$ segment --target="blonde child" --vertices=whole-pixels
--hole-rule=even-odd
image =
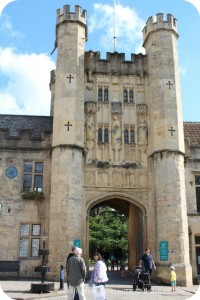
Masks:
[[[170,279],[172,290],[172,292],[174,292],[176,287],[176,276],[175,267],[174,266],[170,266],[170,271],[171,269],[170,274]]]

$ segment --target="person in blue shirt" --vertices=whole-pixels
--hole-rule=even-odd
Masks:
[[[148,248],[145,249],[145,254],[143,254],[139,262],[139,266],[144,268],[145,270],[145,271],[149,272],[149,273],[151,277],[152,271],[152,269],[156,270],[156,267],[154,262],[153,257],[150,252],[150,249]]]

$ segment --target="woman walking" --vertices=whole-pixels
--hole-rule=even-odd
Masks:
[[[97,251],[94,255],[94,259],[96,263],[95,263],[94,267],[90,281],[89,285],[92,286],[95,284],[95,286],[103,286],[102,289],[102,293],[105,295],[105,291],[104,288],[105,284],[108,280],[107,273],[107,268],[104,262],[103,262],[101,254],[98,252]],[[104,297],[105,300],[105,296]]]

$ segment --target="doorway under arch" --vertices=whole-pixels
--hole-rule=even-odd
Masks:
[[[92,199],[88,204],[86,208],[87,210],[87,217],[88,215],[87,222],[87,248],[89,254],[89,218],[91,210],[96,209],[94,208],[102,207],[106,206],[114,209],[127,217],[128,231],[127,229],[128,251],[128,266],[130,270],[133,270],[134,266],[137,265],[143,252],[146,245],[146,212],[145,208],[143,204],[140,200],[133,198],[129,195],[125,195],[121,193],[109,193],[100,197]]]

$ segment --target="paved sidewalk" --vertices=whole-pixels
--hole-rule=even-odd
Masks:
[[[152,292],[144,292],[138,289],[134,292],[132,288],[132,278],[127,275],[123,280],[121,277],[119,272],[109,272],[108,275],[110,279],[106,286],[106,296],[107,300],[129,300],[133,299],[138,300],[163,300],[167,299],[180,300],[189,299],[193,296],[191,300],[200,299],[200,287],[196,285],[189,287],[177,287],[176,292],[171,293],[171,287],[169,286],[160,285],[152,284]],[[0,280],[0,284],[3,291],[0,290],[0,300],[7,300],[11,299],[20,300],[67,300],[67,283],[64,284],[64,290],[62,291],[59,290],[60,285],[59,282],[55,282],[54,285],[55,290],[49,293],[38,294],[30,292],[31,283],[38,282],[41,281],[28,280],[24,280],[20,278],[20,279],[16,281],[12,280]],[[86,300],[93,300],[92,290],[86,282],[85,286]],[[199,295],[195,294],[199,287]],[[9,297],[9,298],[6,298],[6,294]]]

